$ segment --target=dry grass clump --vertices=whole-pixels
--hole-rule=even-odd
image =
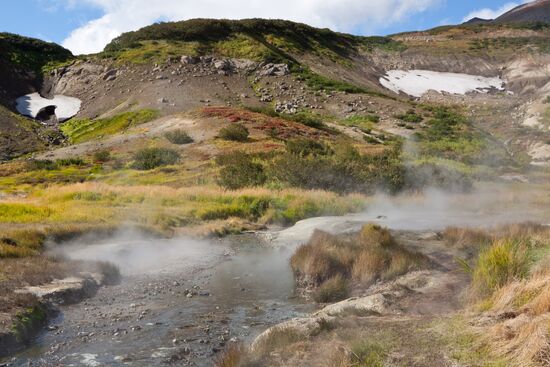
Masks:
[[[302,341],[306,339],[306,336],[293,328],[290,328],[282,326],[274,326],[270,331],[269,336],[261,339],[260,342],[255,342],[252,347],[254,355],[261,356],[274,351],[280,350],[294,344]]]
[[[316,302],[321,303],[326,303],[335,302],[346,298],[349,296],[350,290],[349,282],[341,274],[337,274],[337,275],[325,281],[321,285],[316,291],[313,297]]]
[[[493,317],[491,322],[478,327],[481,339],[497,355],[506,358],[513,366],[550,366],[550,269],[550,227],[531,223],[502,226],[492,233],[496,237],[491,244],[480,252],[476,263],[472,268],[471,296],[474,302]]]
[[[460,249],[465,249],[473,247],[476,248],[481,248],[484,246],[489,244],[492,238],[490,234],[483,230],[470,228],[448,227],[442,233],[446,243],[450,246],[456,247]]]
[[[237,367],[242,366],[242,363],[246,355],[246,350],[242,344],[232,343],[223,353],[223,354],[217,357],[214,366],[217,367]]]
[[[316,295],[320,301],[334,301],[344,299],[347,295],[347,282],[363,285],[368,285],[378,280],[388,280],[412,270],[416,270],[426,267],[429,262],[427,258],[421,254],[409,251],[397,243],[387,229],[374,225],[366,225],[359,233],[348,235],[333,235],[319,230],[315,231],[308,243],[300,247],[293,256],[291,260],[291,265],[301,285],[306,286],[312,286],[318,288]]]

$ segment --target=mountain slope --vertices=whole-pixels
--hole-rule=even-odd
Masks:
[[[504,14],[496,19],[495,22],[508,23],[537,22],[550,23],[550,0],[537,0],[517,7]]]

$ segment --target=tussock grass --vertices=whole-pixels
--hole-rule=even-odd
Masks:
[[[350,235],[333,235],[319,230],[315,231],[308,243],[300,247],[291,259],[291,265],[300,283],[310,284],[318,288],[318,300],[340,300],[347,296],[347,282],[366,285],[370,284],[378,280],[389,280],[412,270],[420,269],[428,266],[429,260],[422,255],[408,250],[397,243],[387,229],[369,223],[358,233]]]
[[[511,366],[547,366],[550,358],[550,273],[548,265],[550,264],[550,227],[529,223],[502,226],[490,232],[491,240],[480,252],[475,263],[472,267],[472,279],[470,289],[471,302],[480,310],[494,316],[493,322],[483,324],[476,329],[479,341],[495,356],[505,358]],[[486,238],[489,234],[483,235],[476,231],[456,236],[460,239],[465,237],[476,238]],[[460,231],[453,229],[450,233],[459,233]]]
[[[447,245],[463,249],[473,247],[480,249],[489,244],[492,238],[492,236],[485,231],[477,229],[466,228],[452,227],[448,227],[442,233],[444,238]]]
[[[316,291],[313,296],[314,300],[319,303],[325,303],[336,302],[345,299],[349,296],[350,292],[350,288],[349,281],[344,278],[341,274],[337,274],[337,275],[323,282]]]
[[[503,286],[512,281],[525,278],[528,274],[530,265],[530,257],[529,250],[525,244],[521,242],[508,239],[502,239],[494,241],[491,246],[480,253],[472,275],[472,292],[475,297],[481,297],[489,295]]]

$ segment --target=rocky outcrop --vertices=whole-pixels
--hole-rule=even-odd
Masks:
[[[50,318],[58,313],[57,305],[62,305],[78,303],[85,299],[93,296],[102,285],[112,284],[113,279],[108,279],[105,275],[98,273],[81,273],[80,275],[59,280],[55,280],[48,284],[37,286],[30,286],[16,291],[16,293],[25,294],[29,294],[37,298],[38,304],[33,308],[22,314],[17,317],[11,330],[6,333],[0,333],[0,357],[12,355],[22,349],[36,337],[47,323]]]
[[[37,286],[30,286],[16,291],[16,293],[28,293],[34,295],[40,300],[57,304],[66,304],[77,303],[88,297],[92,296],[96,293],[100,286],[104,285],[104,275],[93,273],[88,273],[78,277],[71,277],[59,280],[55,280],[48,284]]]

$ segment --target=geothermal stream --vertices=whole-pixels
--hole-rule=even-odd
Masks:
[[[122,233],[111,239],[97,243],[90,238],[59,246],[67,256],[77,259],[109,260],[119,265],[123,274],[121,285],[101,288],[95,296],[79,304],[60,307],[61,313],[31,347],[14,358],[5,361],[11,366],[154,366],[172,363],[176,365],[211,366],[217,353],[232,340],[248,343],[269,326],[311,312],[316,307],[294,297],[294,281],[288,261],[297,245],[306,241],[316,228],[335,233],[358,230],[365,222],[376,222],[395,230],[408,230],[420,232],[437,231],[447,226],[490,225],[504,222],[549,219],[546,209],[536,211],[516,201],[514,208],[494,205],[495,199],[480,200],[480,196],[460,196],[452,198],[436,192],[424,197],[381,199],[371,201],[367,212],[339,217],[324,217],[308,219],[284,230],[234,236],[218,241],[195,240],[182,238],[169,240],[145,239],[131,233]],[[198,295],[188,298],[184,290],[193,288]]]

